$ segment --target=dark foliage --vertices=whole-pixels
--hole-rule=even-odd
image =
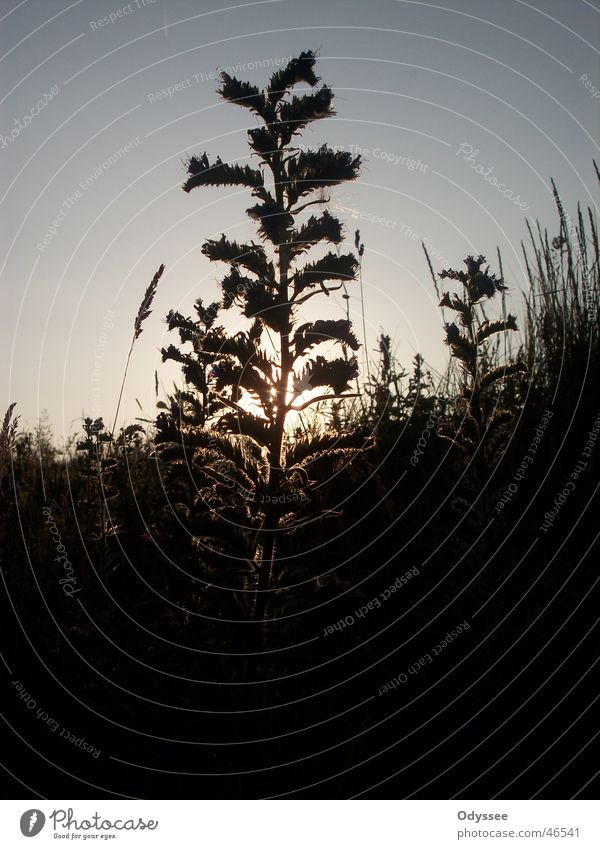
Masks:
[[[459,291],[441,293],[441,306],[455,315],[442,329],[451,354],[448,371],[438,376],[419,354],[407,371],[395,358],[392,338],[382,333],[371,373],[357,377],[357,340],[348,320],[296,322],[290,306],[293,294],[321,292],[336,267],[330,257],[293,270],[290,261],[318,244],[340,242],[339,223],[326,213],[299,223],[293,208],[297,182],[279,161],[274,217],[253,213],[265,246],[209,239],[204,252],[229,266],[219,302],[195,302],[191,317],[172,310],[166,320],[178,343],[163,349],[163,358],[181,364],[184,382],[158,403],[159,415],[145,432],[138,424],[108,433],[102,418],[84,418],[77,440],[58,449],[44,421],[33,432],[21,431],[11,403],[0,429],[0,540],[4,594],[0,616],[12,635],[3,652],[5,675],[3,758],[9,795],[66,798],[377,798],[567,798],[597,798],[597,712],[585,709],[597,700],[598,510],[599,251],[595,218],[579,213],[572,227],[557,195],[559,235],[531,227],[526,255],[531,287],[522,319],[506,312],[506,298],[519,307],[503,280],[490,273],[482,257],[466,259],[466,270],[441,272]],[[264,91],[224,75],[220,94],[255,113],[267,126],[249,133],[251,147],[268,163],[293,131],[331,102],[325,88],[302,107],[289,90],[298,83],[316,87],[315,56],[308,51],[274,74]],[[93,756],[52,731],[18,696],[14,682],[21,682],[40,711],[98,750]],[[221,311],[236,304],[249,318],[247,329],[232,336],[220,322]],[[316,386],[326,388],[321,414],[309,420],[282,416],[314,400]],[[150,307],[160,270],[145,294],[136,335]],[[463,621],[469,626],[435,655],[434,649]],[[245,171],[221,171],[257,192]],[[385,685],[403,672],[407,681],[381,694]],[[280,349],[269,348],[267,328],[279,335]],[[360,381],[360,398],[344,393],[355,379]],[[342,253],[348,279],[357,262]],[[326,344],[343,356],[325,356]]]

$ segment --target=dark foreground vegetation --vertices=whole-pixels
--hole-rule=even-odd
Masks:
[[[369,376],[358,373],[358,343],[349,318],[298,323],[298,304],[357,283],[364,251],[359,234],[346,254],[339,222],[325,209],[330,189],[358,175],[360,160],[324,147],[312,153],[294,149],[294,138],[308,123],[331,115],[331,93],[314,75],[312,54],[305,54],[273,77],[265,93],[223,75],[222,96],[252,111],[260,120],[248,139],[262,170],[192,157],[185,187],[245,185],[258,202],[248,210],[261,241],[207,240],[202,252],[228,269],[215,304],[195,303],[193,318],[169,313],[174,342],[163,355],[182,363],[183,387],[161,403],[156,422],[111,433],[110,422],[86,420],[76,442],[58,451],[46,426],[23,433],[9,409],[0,438],[0,501],[4,623],[11,636],[4,648],[4,762],[13,796],[235,798],[271,796],[472,798],[593,797],[598,791],[598,605],[599,251],[595,219],[589,209],[570,219],[556,194],[558,222],[551,233],[531,225],[524,248],[529,286],[526,301],[503,279],[501,258],[466,257],[464,265],[435,275],[450,360],[446,375],[431,375],[420,356],[406,370],[394,358],[392,340],[383,335]],[[148,288],[134,327],[134,342],[150,309],[162,268]],[[228,335],[227,310],[246,316],[247,331]],[[289,94],[299,82],[310,94]]]

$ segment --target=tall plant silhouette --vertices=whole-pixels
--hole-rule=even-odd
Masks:
[[[262,621],[273,575],[277,532],[288,526],[298,503],[310,502],[308,466],[312,456],[348,449],[357,438],[350,434],[323,434],[318,438],[286,439],[286,424],[291,415],[325,399],[346,397],[358,372],[357,360],[346,351],[360,348],[348,318],[299,322],[300,308],[317,295],[327,296],[356,278],[358,257],[339,248],[343,241],[342,223],[326,209],[312,210],[328,205],[327,189],[357,178],[361,159],[323,144],[317,149],[298,149],[294,139],[310,124],[333,115],[333,93],[315,74],[316,55],[308,50],[273,75],[264,90],[223,73],[218,92],[223,99],[250,111],[259,124],[247,132],[252,164],[225,163],[218,156],[211,161],[206,153],[190,157],[184,192],[200,187],[233,186],[248,189],[257,201],[245,211],[256,228],[260,241],[236,242],[225,235],[205,241],[201,251],[211,262],[224,263],[229,269],[220,282],[221,300],[205,307],[199,298],[194,321],[174,311],[168,315],[169,328],[178,330],[181,343],[192,343],[192,353],[172,345],[163,350],[163,358],[178,361],[195,393],[184,392],[180,403],[171,398],[171,411],[159,419],[159,441],[172,440],[187,420],[187,442],[193,441],[195,452],[184,451],[187,464],[200,460],[202,474],[210,473],[212,487],[226,484],[246,496],[251,516],[257,517],[258,541],[254,558],[256,599],[253,614]],[[248,330],[229,335],[216,319],[234,307],[252,322]],[[329,341],[340,344],[344,356],[313,355],[313,349]],[[215,451],[225,456],[228,465],[217,468],[214,462]],[[304,257],[319,245],[321,255],[309,262]]]
[[[439,305],[457,313],[458,322],[445,323],[445,341],[462,372],[462,382],[459,401],[462,406],[463,422],[458,434],[452,437],[454,444],[460,447],[471,465],[472,488],[479,501],[480,518],[484,519],[487,514],[486,480],[495,466],[506,444],[507,430],[513,419],[512,411],[500,408],[498,386],[504,379],[526,370],[524,364],[519,360],[498,364],[498,341],[503,333],[517,330],[516,317],[510,313],[498,320],[488,320],[483,303],[508,290],[502,279],[491,273],[484,256],[469,256],[465,258],[466,271],[442,270],[439,278],[458,281],[463,286],[460,294],[443,292]],[[492,396],[496,387],[496,397]]]

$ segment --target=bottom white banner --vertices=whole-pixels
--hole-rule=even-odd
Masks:
[[[117,841],[119,846],[205,847],[209,849],[304,849],[308,846],[315,849],[367,849],[374,846],[442,849],[452,846],[522,847],[549,846],[577,849],[598,849],[600,845],[600,824],[599,807],[597,801],[425,801],[337,801],[315,800],[256,801],[238,800],[69,801],[11,800],[0,804],[0,844],[4,849],[24,846],[27,839],[36,838],[38,846],[67,841],[81,843]]]

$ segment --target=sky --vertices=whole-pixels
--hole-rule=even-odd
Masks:
[[[263,0],[223,5],[215,0],[76,0],[0,0],[0,271],[4,408],[16,400],[22,423],[32,427],[45,410],[59,441],[80,428],[82,414],[112,422],[137,310],[145,289],[161,262],[166,266],[149,319],[135,345],[119,418],[120,423],[155,415],[155,370],[163,396],[180,379],[175,365],[161,363],[160,348],[174,341],[163,320],[171,307],[190,316],[194,299],[216,300],[221,272],[200,253],[203,240],[225,234],[240,241],[256,235],[243,211],[252,203],[248,192],[229,189],[182,190],[187,156],[204,152],[228,161],[249,162],[245,131],[256,124],[248,111],[221,101],[216,94],[219,68],[261,86],[289,58],[308,48],[319,52],[318,73],[335,93],[336,116],[312,125],[300,142],[313,148],[325,142],[363,156],[360,180],[332,190],[330,209],[344,221],[349,249],[358,226],[365,246],[362,268],[367,351],[373,351],[380,330],[391,334],[400,361],[407,367],[417,351],[436,369],[443,369],[448,353],[442,343],[442,319],[420,242],[427,242],[435,270],[459,266],[467,253],[484,254],[497,271],[496,248],[500,247],[511,310],[519,312],[527,286],[521,251],[527,217],[557,232],[550,182],[553,176],[568,210],[597,201],[592,160],[600,161],[600,2],[584,0],[447,0],[437,3],[408,0]],[[307,310],[306,318],[344,316],[346,303],[334,297]],[[358,285],[352,284],[350,306],[357,333],[364,343]]]

